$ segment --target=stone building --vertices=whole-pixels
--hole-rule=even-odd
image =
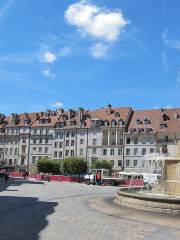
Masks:
[[[46,156],[57,161],[62,165],[65,158],[72,156],[83,157],[88,163],[90,167],[96,161],[104,159],[110,161],[113,165],[114,170],[122,170],[124,167],[126,170],[137,169],[141,169],[145,163],[148,163],[148,157],[157,154],[173,155],[176,150],[176,143],[180,138],[180,109],[134,110],[130,107],[122,108],[115,108],[109,105],[107,107],[94,110],[86,110],[82,108],[76,110],[70,109],[66,112],[63,108],[56,111],[47,110],[46,112],[35,113],[13,114],[6,117],[0,113],[0,164],[15,167],[19,169],[24,169],[28,167],[33,168],[38,160]]]

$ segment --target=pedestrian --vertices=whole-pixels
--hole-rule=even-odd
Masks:
[[[4,173],[4,178],[6,183],[8,181],[9,177],[7,173]]]

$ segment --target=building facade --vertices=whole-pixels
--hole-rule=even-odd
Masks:
[[[124,108],[113,108],[110,104],[107,107],[94,110],[86,110],[81,108],[77,110],[71,109],[67,111],[60,109],[56,111],[47,110],[46,112],[35,113],[13,114],[7,117],[3,114],[0,114],[0,162],[1,166],[10,166],[19,169],[31,169],[35,168],[37,161],[45,157],[56,160],[61,166],[65,158],[74,156],[84,158],[90,166],[95,162],[99,160],[107,160],[111,162],[114,170],[118,171],[124,169],[128,171],[144,168],[155,154],[173,156],[176,152],[176,144],[180,139],[180,108],[172,109],[140,110],[136,111],[130,107]]]

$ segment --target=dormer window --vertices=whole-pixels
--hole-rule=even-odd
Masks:
[[[138,131],[138,133],[143,133],[144,131],[144,129],[143,128],[139,128]]]
[[[104,121],[104,126],[107,127],[110,125],[109,121],[107,120]]]
[[[154,131],[153,130],[152,128],[146,128],[146,133],[150,133]]]
[[[163,121],[168,121],[169,120],[169,116],[165,114],[161,117],[163,117]]]
[[[162,123],[164,124],[160,124],[160,129],[164,129],[169,127],[168,126],[167,123]]]
[[[144,119],[144,124],[147,125],[151,123],[149,119],[145,118],[147,119]]]
[[[59,128],[63,128],[66,124],[65,122],[60,122],[59,124]]]
[[[139,119],[136,120],[137,125],[141,125],[142,123],[143,122]]]
[[[125,123],[121,118],[119,121],[119,127],[124,127]]]
[[[132,128],[134,129],[130,129],[130,133],[132,134],[137,132],[136,128]]]
[[[120,113],[118,112],[116,112],[115,115],[115,117],[120,117]]]
[[[117,124],[118,123],[114,120],[112,120],[111,123],[111,127],[115,127]]]
[[[24,125],[29,125],[31,121],[31,119],[30,118],[26,118],[25,120],[24,118]]]

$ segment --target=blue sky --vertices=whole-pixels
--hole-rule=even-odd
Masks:
[[[131,106],[137,109],[167,107],[180,107],[180,33],[179,28],[180,16],[179,12],[180,4],[178,0],[171,1],[165,0],[93,0],[89,1],[61,0],[0,0],[0,112],[7,114],[14,112],[28,112],[44,110],[48,108],[54,109],[62,107],[67,108],[74,108],[83,107],[92,109],[104,106],[110,103],[115,106]]]

